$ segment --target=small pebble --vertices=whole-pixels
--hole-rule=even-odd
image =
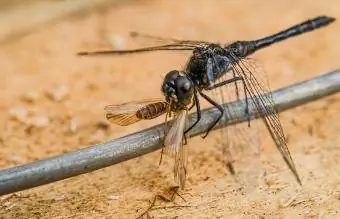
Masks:
[[[54,197],[53,200],[58,201],[64,200],[66,198],[65,195],[58,195]]]
[[[13,162],[20,163],[24,163],[25,160],[20,156],[18,155],[13,155],[9,157],[9,160]]]
[[[90,143],[99,143],[103,141],[105,137],[105,132],[102,130],[98,130],[96,131],[91,135],[90,135],[89,139]]]
[[[27,121],[28,111],[26,108],[22,107],[18,107],[20,106],[16,107],[13,107],[9,109],[9,114],[11,118],[21,122],[25,122]]]
[[[7,202],[6,202],[3,204],[6,208],[6,210],[10,210],[12,208],[16,205],[15,203]]]
[[[108,196],[107,199],[111,201],[114,200],[118,200],[119,198],[119,196],[111,195],[113,196]]]
[[[38,93],[33,91],[28,91],[30,92],[25,92],[22,97],[23,100],[31,103],[36,102],[39,97],[39,94]]]
[[[68,96],[69,92],[69,90],[67,86],[65,85],[60,85],[60,86],[53,90],[49,92],[47,92],[47,96],[51,98],[53,100],[57,102],[64,100]]]
[[[72,117],[69,123],[69,124],[68,128],[71,133],[75,133],[77,130],[77,122],[75,118],[73,117]]]
[[[46,127],[49,123],[49,118],[46,116],[37,116],[33,118],[32,117],[31,124],[31,125],[35,127],[40,128]]]
[[[116,49],[121,50],[125,48],[125,38],[123,36],[119,35],[113,35],[115,36],[110,36],[109,39],[111,43],[115,50]]]

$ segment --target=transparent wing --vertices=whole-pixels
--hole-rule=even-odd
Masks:
[[[196,45],[189,43],[182,42],[180,43],[175,43],[157,46],[151,47],[146,47],[137,49],[125,50],[113,50],[93,51],[86,51],[78,52],[77,55],[82,56],[87,56],[92,55],[90,56],[97,55],[119,55],[137,53],[155,51],[177,50],[191,51],[191,50],[195,49]]]
[[[243,78],[246,85],[247,92],[253,104],[259,113],[259,116],[261,116],[270,134],[282,156],[284,160],[290,169],[293,173],[297,181],[301,184],[301,182],[288,148],[287,143],[279,117],[275,109],[274,101],[271,94],[268,84],[265,79],[265,76],[261,74],[258,70],[259,68],[250,58],[239,60],[231,63],[234,74]],[[234,57],[236,61],[238,57]]]
[[[109,105],[104,108],[105,112],[106,111],[105,115],[108,120],[113,123],[118,125],[125,126],[135,123],[141,120],[142,119],[137,113],[139,110],[147,106],[150,106],[156,104],[165,104],[164,99],[160,98],[155,98],[157,99],[147,99],[139,101],[128,102],[116,105]]]
[[[183,40],[171,38],[165,37],[156,36],[142,33],[133,31],[135,32],[130,32],[130,36],[134,38],[144,38],[146,39],[158,41],[164,43],[173,43],[190,45],[195,46],[203,46],[211,43],[206,41],[188,40]]]
[[[136,49],[126,50],[112,50],[90,51],[86,51],[78,52],[77,55],[82,56],[86,56],[107,55],[120,55],[138,53],[156,51],[191,51],[198,47],[206,46],[212,43],[206,41],[184,40],[180,40],[171,38],[167,38],[145,34],[140,33],[136,32],[131,32],[130,35],[132,37],[136,37],[150,39],[154,40],[159,41],[166,44],[156,46],[144,47]]]
[[[185,186],[187,167],[187,146],[183,144],[183,136],[187,123],[187,110],[182,110],[176,115],[172,125],[170,129],[166,135],[164,142],[164,153],[174,158],[175,161],[173,170],[175,179],[183,190]]]
[[[222,148],[227,168],[231,174],[233,174],[235,178],[240,185],[246,192],[250,192],[257,188],[259,182],[259,178],[262,172],[262,167],[260,157],[260,141],[258,133],[257,121],[252,121],[233,125],[220,129],[220,135],[219,144]],[[241,80],[218,88],[212,91],[214,95],[219,102],[221,104],[245,98],[244,86]],[[234,118],[237,114],[236,110],[230,107],[225,106],[224,108],[225,114],[223,119]],[[232,73],[227,72],[225,76],[219,79],[216,83],[220,83],[233,77]],[[248,106],[248,110],[250,111],[251,106]]]

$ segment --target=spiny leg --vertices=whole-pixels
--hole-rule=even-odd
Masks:
[[[229,79],[216,84],[212,86],[207,88],[207,90],[212,90],[220,87],[223,86],[227,85],[231,83],[238,83],[236,82],[243,79],[240,77],[235,77],[230,79]],[[228,159],[226,165],[226,166],[231,174],[234,175],[235,175],[235,169],[232,163],[232,160]],[[225,153],[228,153],[228,157],[231,157],[230,151],[228,150],[226,150]],[[222,100],[222,105],[224,101],[223,99],[223,96],[221,96]],[[221,95],[223,95],[222,89],[221,91]],[[222,138],[224,137],[226,136],[222,136]]]
[[[199,120],[200,120],[200,116],[201,115],[197,116],[197,121],[190,127],[189,128],[187,131],[185,131],[183,136],[184,140],[184,145],[188,144],[187,143],[187,137],[186,135],[189,130],[190,132],[190,128],[191,130],[195,124],[196,125]],[[196,109],[197,107],[196,100],[195,100],[192,105],[188,108],[188,112],[189,111],[196,105]],[[200,107],[199,105],[198,108]]]
[[[245,114],[246,112],[248,123],[249,128],[250,126],[250,122],[249,101],[248,97],[247,88],[244,78],[240,76],[236,76],[236,77],[229,79],[213,85],[207,88],[206,90],[212,90],[217,88],[234,82],[237,83],[237,81],[242,81],[244,88],[244,92],[246,104]]]
[[[195,106],[195,102],[188,108],[188,112],[189,111]]]
[[[194,93],[194,99],[196,107],[197,118],[195,122],[186,130],[185,129],[184,135],[186,139],[186,134],[195,126],[196,126],[199,121],[200,121],[201,117],[200,103],[197,95],[197,91],[195,88]]]
[[[243,84],[244,93],[245,97],[246,105],[245,113],[247,117],[248,123],[248,127],[250,127],[250,120],[251,120],[250,116],[249,103],[248,94],[248,90],[245,79],[243,78],[245,77],[239,76],[240,77]],[[232,70],[234,77],[236,77],[235,74],[236,76],[235,70],[233,67]],[[237,95],[239,95],[239,91],[237,89]],[[237,86],[237,82],[235,82],[235,86]]]
[[[209,133],[213,128],[220,120],[223,116],[224,115],[224,111],[222,106],[217,103],[208,96],[205,94],[201,92],[199,92],[201,96],[205,99],[211,104],[216,107],[220,111],[220,115],[218,117],[213,123],[207,130],[206,134],[203,136],[202,137],[202,138],[206,138],[207,137]]]
[[[234,82],[236,95],[238,101],[240,99],[239,95],[239,87],[237,81],[240,80],[242,81],[244,88],[245,97],[246,103],[246,107],[245,112],[247,116],[248,123],[248,127],[250,127],[250,123],[249,106],[247,91],[248,91],[244,78],[241,76],[237,76],[237,74],[234,67],[230,67],[229,64],[235,63],[242,60],[238,59],[230,59],[229,57],[217,55],[215,56],[225,61],[225,63],[229,63],[225,66],[229,66],[225,69],[227,70],[223,72],[223,74],[227,74],[225,73],[232,71],[233,77],[233,78],[217,84],[211,87],[219,87],[218,85],[222,86],[222,85]],[[210,72],[211,75],[213,73],[208,71],[212,71],[212,66],[211,65],[210,67],[208,62],[207,67],[208,76]],[[222,72],[223,71],[219,70],[220,73],[222,73]],[[216,65],[217,67],[219,66],[217,65]],[[233,79],[237,78],[236,79],[236,80]]]
[[[241,80],[243,80],[243,78],[241,77],[236,77],[229,79],[218,83],[211,86],[205,89],[208,90],[212,90],[225,85],[228,84]]]

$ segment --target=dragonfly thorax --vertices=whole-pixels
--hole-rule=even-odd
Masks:
[[[187,64],[186,71],[188,75],[193,81],[200,89],[204,89],[208,87],[216,81],[222,74],[226,72],[229,65],[230,57],[227,50],[223,48],[218,44],[210,44],[203,47],[199,47],[195,49]]]

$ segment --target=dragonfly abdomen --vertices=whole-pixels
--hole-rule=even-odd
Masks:
[[[320,28],[329,24],[336,20],[334,19],[336,18],[324,16],[320,16],[313,19],[311,19],[282,31],[270,36],[257,40],[253,41],[254,45],[254,50],[257,50],[268,46],[272,44],[286,39],[295,36]]]
[[[141,119],[148,120],[153,119],[165,113],[166,111],[167,106],[166,102],[157,102],[159,103],[155,103],[147,105],[143,107],[137,111],[136,116]]]

